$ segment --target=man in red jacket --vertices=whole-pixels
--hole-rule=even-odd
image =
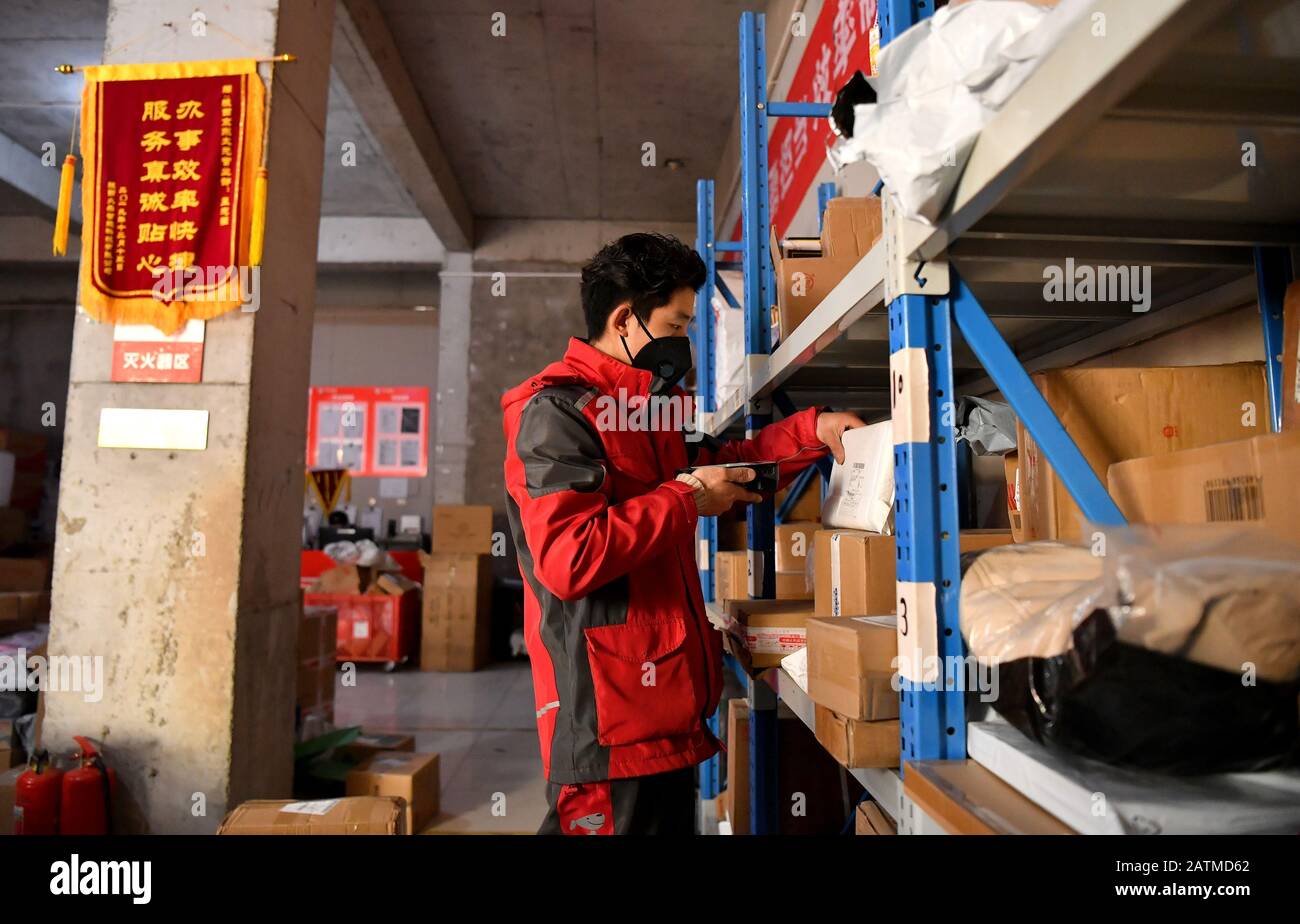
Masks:
[[[722,638],[706,617],[695,557],[696,520],[760,498],[745,487],[754,470],[718,467],[712,463],[779,461],[782,484],[829,451],[842,462],[842,432],[863,422],[854,415],[810,408],[764,429],[751,440],[717,444],[683,433],[681,407],[691,399],[676,385],[692,365],[687,330],[706,270],[697,253],[676,239],[654,234],[630,234],[603,248],[583,270],[581,292],[588,339],[571,338],[565,357],[503,395],[507,508],[525,587],[525,638],[532,665],[536,713],[550,808],[539,834],[693,833],[695,766],[718,752],[720,745],[705,723],[717,709],[722,687]]]

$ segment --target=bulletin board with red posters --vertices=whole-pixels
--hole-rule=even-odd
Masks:
[[[429,391],[428,387],[365,387],[322,386],[310,388],[307,457],[308,466],[314,468],[347,468],[354,477],[425,477],[428,467],[428,435]]]

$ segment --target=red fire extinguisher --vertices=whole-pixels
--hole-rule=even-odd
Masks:
[[[79,767],[63,774],[59,820],[59,833],[65,835],[95,835],[111,833],[111,796],[116,787],[116,772],[107,767],[101,755],[86,737],[73,736],[80,749],[72,758],[80,762]]]
[[[54,835],[59,833],[60,804],[64,772],[50,764],[48,751],[42,750],[33,754],[29,760],[28,769],[21,774],[16,782],[14,809],[14,834],[19,835]]]

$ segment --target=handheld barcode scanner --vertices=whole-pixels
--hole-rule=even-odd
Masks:
[[[749,468],[754,470],[755,478],[748,482],[739,483],[750,490],[760,494],[771,494],[777,492],[779,481],[779,462],[732,462],[707,467],[734,468]],[[696,468],[706,466],[688,467],[681,471],[690,473],[694,472]]]

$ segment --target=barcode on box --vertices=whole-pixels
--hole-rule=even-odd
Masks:
[[[1228,522],[1260,520],[1264,518],[1263,503],[1260,479],[1256,476],[1232,477],[1205,481],[1204,488],[1207,522]]]

